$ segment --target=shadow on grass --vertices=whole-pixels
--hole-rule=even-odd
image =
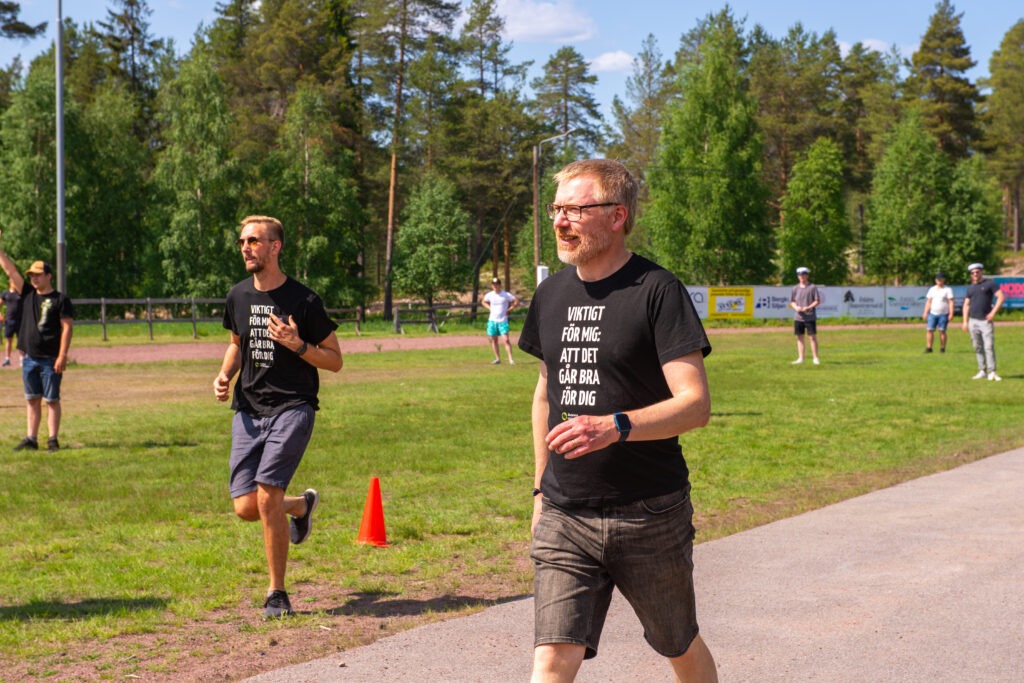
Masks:
[[[25,621],[41,619],[70,620],[165,609],[169,601],[159,598],[97,598],[74,602],[35,600],[23,605],[0,606],[0,621]]]
[[[529,597],[525,595],[493,599],[464,596],[442,596],[425,600],[401,599],[388,599],[393,593],[355,593],[351,599],[341,606],[326,610],[327,614],[338,616],[372,616],[380,618],[389,618],[420,615],[427,613],[447,613],[475,607],[489,607]]]
[[[717,412],[713,411],[711,414],[712,417],[738,417],[742,416],[749,417],[758,417],[763,415],[763,412],[753,411],[743,411],[721,412]]]
[[[147,440],[136,443],[128,441],[96,441],[82,446],[85,447],[112,450],[132,447],[149,449],[176,448],[194,448],[201,445],[200,441],[189,439],[172,439],[167,441]]]

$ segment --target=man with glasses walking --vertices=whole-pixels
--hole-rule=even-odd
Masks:
[[[542,360],[532,408],[535,469],[531,556],[535,567],[535,645],[532,681],[572,681],[584,659],[596,656],[613,589],[617,587],[634,608],[651,648],[669,660],[678,681],[717,681],[714,659],[698,633],[692,573],[693,515],[687,469],[677,436],[705,425],[710,417],[710,399],[703,359],[712,350],[686,288],[671,273],[625,248],[637,209],[637,182],[622,164],[603,158],[571,163],[556,174],[556,200],[546,208],[553,220],[559,259],[569,265],[537,286],[519,341],[520,349]]]

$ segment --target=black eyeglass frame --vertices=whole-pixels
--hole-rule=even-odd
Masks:
[[[619,202],[606,202],[584,205],[557,205],[550,203],[545,206],[549,218],[553,220],[556,218],[559,211],[563,212],[569,221],[577,221],[581,219],[583,214],[584,209],[619,205]],[[569,213],[574,212],[575,217]]]

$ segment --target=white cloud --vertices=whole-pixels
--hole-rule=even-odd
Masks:
[[[858,41],[867,49],[888,55],[893,44],[879,39],[869,38]],[[918,50],[919,44],[909,45],[896,46],[901,56],[908,59],[912,54]],[[847,56],[853,44],[845,41],[839,41],[840,52],[843,57]]]
[[[569,43],[584,41],[594,37],[597,32],[596,23],[586,11],[577,7],[574,0],[555,0],[548,2],[533,0],[497,0],[496,12],[504,18],[506,38],[515,42],[536,42]]]
[[[592,70],[596,73],[621,72],[623,73],[631,71],[634,61],[634,57],[625,51],[619,50],[617,51],[604,53],[593,59],[590,63]]]

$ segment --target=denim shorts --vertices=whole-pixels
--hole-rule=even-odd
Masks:
[[[498,321],[488,320],[487,327],[487,336],[500,336],[507,335],[509,332],[510,326],[508,321],[500,322]]]
[[[618,589],[631,605],[644,629],[644,637],[654,650],[667,658],[684,655],[698,633],[692,572],[693,512],[688,489],[627,504],[595,508],[561,508],[544,500],[542,516],[536,527],[530,553],[535,566],[535,645],[565,643],[586,646],[585,658],[595,657],[614,587]]]
[[[303,405],[270,417],[253,416],[241,410],[235,413],[232,426],[232,445],[230,459],[230,496],[234,498],[256,491],[259,484],[274,486],[286,490],[300,463],[311,436],[315,419],[315,411],[311,406]]]
[[[926,328],[929,331],[933,331],[937,328],[941,331],[946,331],[949,320],[948,314],[939,314],[929,313],[927,317]]]
[[[35,358],[26,354],[22,361],[22,369],[25,398],[31,400],[42,398],[48,403],[54,403],[60,401],[60,389],[63,375],[54,371],[55,358]]]

